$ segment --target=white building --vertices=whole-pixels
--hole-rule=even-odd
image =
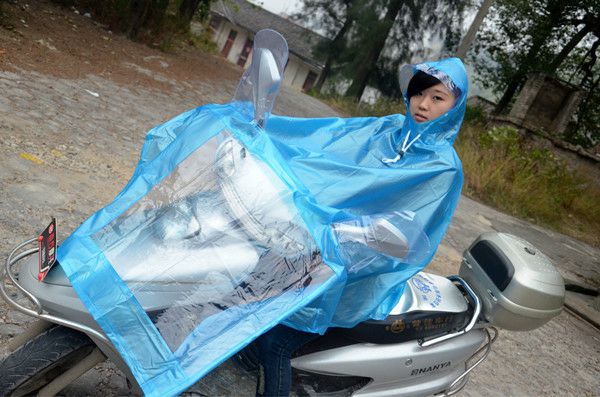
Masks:
[[[255,33],[262,29],[269,28],[277,31],[283,35],[288,42],[289,52],[289,58],[284,75],[284,84],[300,90],[308,91],[313,86],[322,70],[323,64],[313,56],[313,48],[323,37],[284,18],[243,0],[230,0],[212,3],[211,12],[210,27],[213,33],[213,37],[222,55],[231,62],[245,68],[251,64],[253,38]]]

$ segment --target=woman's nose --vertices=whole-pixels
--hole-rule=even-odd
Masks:
[[[423,96],[418,106],[419,108],[424,110],[428,109],[428,108],[430,104],[429,98],[428,98],[425,96]]]

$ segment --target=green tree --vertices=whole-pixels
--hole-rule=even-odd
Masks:
[[[481,82],[489,88],[503,93],[494,111],[499,114],[507,109],[515,95],[524,83],[528,74],[537,71],[555,74],[568,56],[600,23],[598,19],[600,4],[599,0],[497,0],[492,7],[493,18],[489,18],[478,40],[479,52],[475,60],[481,75]]]
[[[567,130],[564,137],[567,141],[587,147],[595,145],[600,142],[600,66],[598,60],[600,45],[600,36],[597,31],[593,39],[588,40],[589,46],[582,46],[574,50],[575,54],[567,59],[564,66],[558,71],[564,76],[569,76],[569,82],[577,85],[585,91],[577,113],[576,123]]]
[[[384,48],[387,39],[393,27],[395,21],[400,11],[403,7],[407,7],[410,11],[414,13],[414,4],[412,1],[396,0],[388,0],[384,6],[384,14],[382,19],[373,18],[376,14],[372,12],[365,12],[365,17],[361,20],[362,24],[359,27],[358,33],[363,35],[360,37],[361,47],[360,45],[361,52],[360,61],[352,63],[356,66],[352,82],[345,95],[359,100],[370,78],[376,70],[378,60]]]
[[[301,10],[292,16],[293,19],[314,28],[319,29],[324,33],[326,37],[318,43],[314,49],[316,56],[324,60],[324,66],[313,88],[320,92],[325,81],[331,74],[335,63],[339,63],[340,55],[345,52],[347,36],[356,19],[356,8],[354,6],[359,3],[359,0],[334,0],[330,1],[314,0],[304,0]]]
[[[584,97],[578,112],[577,123],[570,126],[564,138],[574,143],[579,143],[589,146],[600,140],[600,98],[596,95],[599,72],[597,64],[598,40],[600,36],[600,0],[496,0],[490,13],[491,17],[487,19],[477,41],[477,51],[471,51],[471,58],[476,65],[481,83],[501,95],[494,113],[506,112],[518,92],[531,72],[541,72],[552,75],[569,82],[585,90]]]
[[[324,18],[313,18],[311,14],[302,13],[311,21],[313,26],[324,32],[332,39],[330,45],[321,45],[332,53],[329,72],[334,70],[352,82],[345,93],[359,100],[367,84],[371,84],[385,93],[394,96],[399,95],[396,73],[398,64],[402,61],[410,61],[411,57],[425,54],[423,44],[437,39],[442,41],[447,47],[455,47],[458,41],[464,8],[469,4],[468,0],[435,1],[415,0],[357,0],[351,1],[303,0],[305,5],[310,5],[312,10],[324,10],[333,9],[332,13],[323,12]]]
[[[208,16],[210,11],[210,5],[213,0],[180,0],[177,16],[179,20],[181,26],[183,30],[189,30],[190,24],[195,15],[201,20],[205,20]]]
[[[177,31],[187,31],[194,16],[204,19],[208,17],[211,0],[53,0],[64,6],[74,6],[92,12],[93,16],[109,26],[111,30],[123,33],[132,39],[149,39],[158,36],[172,34]]]

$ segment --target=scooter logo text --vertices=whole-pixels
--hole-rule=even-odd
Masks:
[[[448,361],[442,363],[431,366],[412,370],[410,376],[425,374],[449,367],[450,367],[451,363],[452,362]]]

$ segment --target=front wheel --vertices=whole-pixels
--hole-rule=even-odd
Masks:
[[[91,353],[95,346],[92,340],[85,334],[63,326],[56,326],[47,330],[30,340],[0,361],[0,396],[19,397],[34,394],[58,376],[74,366],[81,360]]]

